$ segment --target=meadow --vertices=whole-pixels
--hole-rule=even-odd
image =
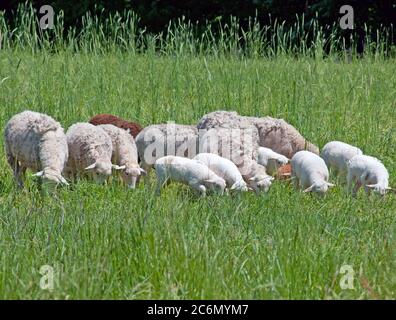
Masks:
[[[163,190],[160,196],[155,196],[155,175],[152,171],[148,184],[141,183],[136,190],[128,190],[115,178],[105,187],[83,180],[52,195],[41,194],[33,178],[29,176],[25,190],[16,189],[2,146],[0,150],[0,299],[319,299],[395,299],[396,292],[396,195],[389,195],[384,200],[374,196],[368,198],[361,192],[356,199],[348,195],[344,183],[332,175],[331,181],[338,184],[323,198],[304,194],[286,183],[274,182],[269,194],[257,196],[251,193],[226,196],[211,195],[200,199],[184,186],[173,184]],[[10,116],[26,109],[47,113],[62,123],[65,129],[75,122],[86,121],[96,113],[111,113],[127,119],[135,119],[145,126],[170,121],[193,125],[206,113],[216,110],[234,110],[244,115],[281,117],[296,127],[309,140],[321,147],[328,141],[340,140],[359,146],[365,153],[379,157],[390,171],[390,185],[396,186],[396,60],[373,53],[350,61],[335,54],[324,57],[310,54],[295,55],[282,51],[266,56],[233,54],[193,53],[175,49],[164,53],[148,49],[140,52],[126,48],[119,50],[117,44],[105,50],[84,49],[66,45],[50,49],[44,45],[38,48],[22,42],[6,45],[0,50],[0,127],[2,131]],[[53,290],[40,289],[40,268],[47,264],[55,269],[55,284]],[[353,289],[342,289],[340,268],[347,264],[354,269]]]

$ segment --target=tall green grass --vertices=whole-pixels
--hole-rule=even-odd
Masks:
[[[155,196],[155,177],[152,173],[147,184],[142,184],[134,191],[128,190],[115,179],[106,186],[98,186],[89,181],[81,181],[50,196],[40,193],[33,179],[28,174],[26,190],[17,190],[2,147],[0,153],[0,298],[72,299],[85,298],[137,299],[154,298],[337,299],[357,299],[395,298],[396,294],[396,220],[396,197],[391,195],[383,199],[359,194],[356,200],[347,195],[343,182],[332,175],[330,179],[339,185],[322,199],[301,193],[286,183],[275,182],[267,195],[242,194],[233,196],[196,198],[187,187],[174,184],[164,189],[160,197]],[[92,115],[105,112],[136,120],[145,125],[170,121],[194,125],[206,113],[220,109],[235,110],[242,114],[283,118],[298,128],[304,136],[321,147],[330,140],[341,140],[360,146],[366,154],[378,156],[389,169],[391,185],[396,185],[395,133],[396,105],[396,66],[394,58],[383,59],[382,51],[349,61],[333,55],[325,59],[313,53],[309,44],[296,55],[288,47],[286,33],[281,37],[269,30],[274,46],[259,41],[260,28],[252,21],[252,31],[246,35],[251,49],[241,48],[230,28],[224,26],[222,38],[196,38],[189,30],[195,26],[182,21],[185,30],[177,26],[165,35],[149,35],[138,29],[133,15],[124,25],[108,20],[109,27],[98,28],[95,18],[86,18],[86,26],[81,33],[54,33],[60,36],[50,38],[50,33],[35,34],[35,16],[22,15],[18,30],[7,30],[0,53],[0,129],[14,113],[27,109],[48,113],[66,128],[76,121],[87,121]],[[56,273],[54,291],[39,288],[42,265],[52,266]],[[342,289],[340,269],[343,265],[351,265],[355,272],[354,289]]]

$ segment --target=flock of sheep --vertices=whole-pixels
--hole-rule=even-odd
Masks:
[[[309,142],[292,126],[283,120],[269,117],[259,118],[242,116],[234,112],[218,111],[207,114],[195,125],[163,124],[149,126],[143,129],[139,124],[121,119],[115,116],[104,114],[93,117],[90,121],[73,124],[65,133],[61,125],[50,116],[32,111],[25,111],[13,116],[8,122],[5,129],[5,147],[8,162],[12,169],[18,186],[23,187],[23,177],[27,168],[35,171],[34,175],[50,186],[65,185],[79,177],[93,178],[97,183],[103,183],[112,175],[112,171],[119,171],[122,179],[129,188],[135,188],[142,175],[146,175],[151,168],[155,168],[157,179],[157,193],[168,182],[174,181],[183,183],[204,196],[207,191],[214,191],[222,194],[230,190],[243,191],[268,192],[274,179],[293,180],[296,186],[302,188],[306,192],[314,192],[322,195],[333,185],[329,181],[329,167],[347,180],[348,186],[354,196],[362,185],[369,194],[371,190],[383,196],[387,191],[396,191],[388,186],[389,173],[380,160],[363,154],[359,148],[337,141],[330,142],[324,146],[320,155],[318,147]]]

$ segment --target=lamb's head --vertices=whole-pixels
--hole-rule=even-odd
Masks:
[[[258,175],[249,179],[249,187],[253,189],[256,193],[262,192],[267,193],[269,190],[272,184],[272,182],[274,179],[273,177],[266,175]]]
[[[388,184],[380,183],[376,183],[378,184],[366,185],[367,188],[372,190],[374,192],[380,195],[381,196],[386,196],[384,195],[388,192],[391,192],[396,193],[396,189],[391,188],[386,185]]]
[[[230,190],[234,190],[244,192],[248,191],[248,187],[245,181],[241,180],[240,180],[236,182],[231,186]]]
[[[96,183],[100,184],[105,182],[108,177],[112,175],[112,169],[118,170],[122,170],[122,167],[115,165],[114,165],[107,161],[96,161],[95,163],[85,168],[85,170],[91,172],[94,179]]]
[[[121,170],[121,176],[124,183],[128,185],[128,188],[133,189],[136,187],[136,183],[139,176],[143,174],[145,175],[146,171],[141,168],[137,165],[132,165],[130,166],[123,166],[117,167]]]
[[[34,176],[39,177],[42,179],[43,183],[51,187],[55,187],[58,185],[69,185],[63,176],[56,170],[49,168],[44,168],[43,170],[34,174]]]
[[[226,181],[222,178],[218,176],[213,176],[209,179],[204,181],[206,186],[210,189],[221,194],[223,194],[226,187]]]
[[[314,182],[312,185],[303,191],[305,193],[310,192],[314,192],[322,196],[328,191],[329,187],[334,187],[335,185],[325,181],[317,181],[319,182]]]

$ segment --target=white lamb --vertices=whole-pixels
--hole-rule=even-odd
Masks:
[[[154,167],[156,171],[157,179],[157,193],[160,193],[161,188],[166,182],[175,181],[183,183],[190,186],[193,189],[205,196],[207,189],[223,194],[226,186],[226,183],[224,179],[218,176],[204,164],[195,160],[174,156],[166,156],[156,160]]]
[[[348,162],[356,155],[361,155],[364,153],[360,149],[354,146],[338,141],[333,141],[326,144],[323,148],[321,152],[321,156],[324,160],[327,166],[333,169],[337,174],[342,176],[346,176],[348,171]]]
[[[61,175],[68,157],[68,148],[64,131],[60,124],[51,117],[47,115],[31,111],[25,111],[15,115],[8,121],[5,130],[5,147],[8,162],[12,169],[16,180],[19,186],[23,188],[23,183],[22,178],[28,168],[34,171],[40,171],[33,175],[41,177],[43,181],[52,185],[62,184],[67,185],[66,181]]]
[[[210,153],[201,153],[196,156],[192,159],[199,161],[203,163],[211,170],[220,177],[224,179],[227,185],[231,190],[244,191],[249,191],[246,183],[243,179],[236,165],[231,161],[218,155]]]
[[[98,125],[102,129],[108,134],[112,141],[112,163],[118,165],[121,172],[121,176],[123,180],[128,186],[129,188],[134,189],[136,185],[136,181],[141,174],[145,174],[145,170],[141,169],[138,163],[138,154],[136,145],[134,139],[130,134],[129,131],[122,129],[110,124]]]
[[[265,167],[259,164],[253,160],[249,160],[245,159],[244,161],[246,166],[249,169],[242,176],[245,181],[246,181],[249,188],[253,189],[256,193],[263,192],[267,193],[271,187],[274,177],[268,175],[266,171]]]
[[[111,161],[112,155],[112,141],[108,134],[101,128],[88,123],[76,123],[69,128],[66,134],[69,151],[69,157],[65,171],[68,176],[84,175],[84,173],[90,173],[97,183],[102,183],[112,174],[112,169],[121,170],[122,168],[116,165],[113,165]]]
[[[384,196],[387,191],[391,191],[395,193],[396,191],[388,186],[389,180],[389,174],[387,170],[380,160],[376,158],[370,156],[362,155],[356,155],[349,161],[348,166],[348,174],[347,178],[348,186],[351,191],[353,184],[355,184],[352,193],[354,197],[359,189],[364,185],[367,195],[372,190],[382,196]]]
[[[295,181],[295,185],[300,187],[304,189],[304,192],[315,192],[321,195],[327,192],[328,188],[335,185],[328,182],[329,176],[329,172],[324,160],[315,154],[309,151],[299,151],[292,157],[291,161],[292,173],[291,172],[292,177]]]
[[[278,153],[273,151],[272,149],[264,147],[260,147],[259,149],[258,147],[258,160],[257,162],[262,165],[266,168],[268,174],[272,175],[276,174],[278,169],[289,162],[288,158]]]

